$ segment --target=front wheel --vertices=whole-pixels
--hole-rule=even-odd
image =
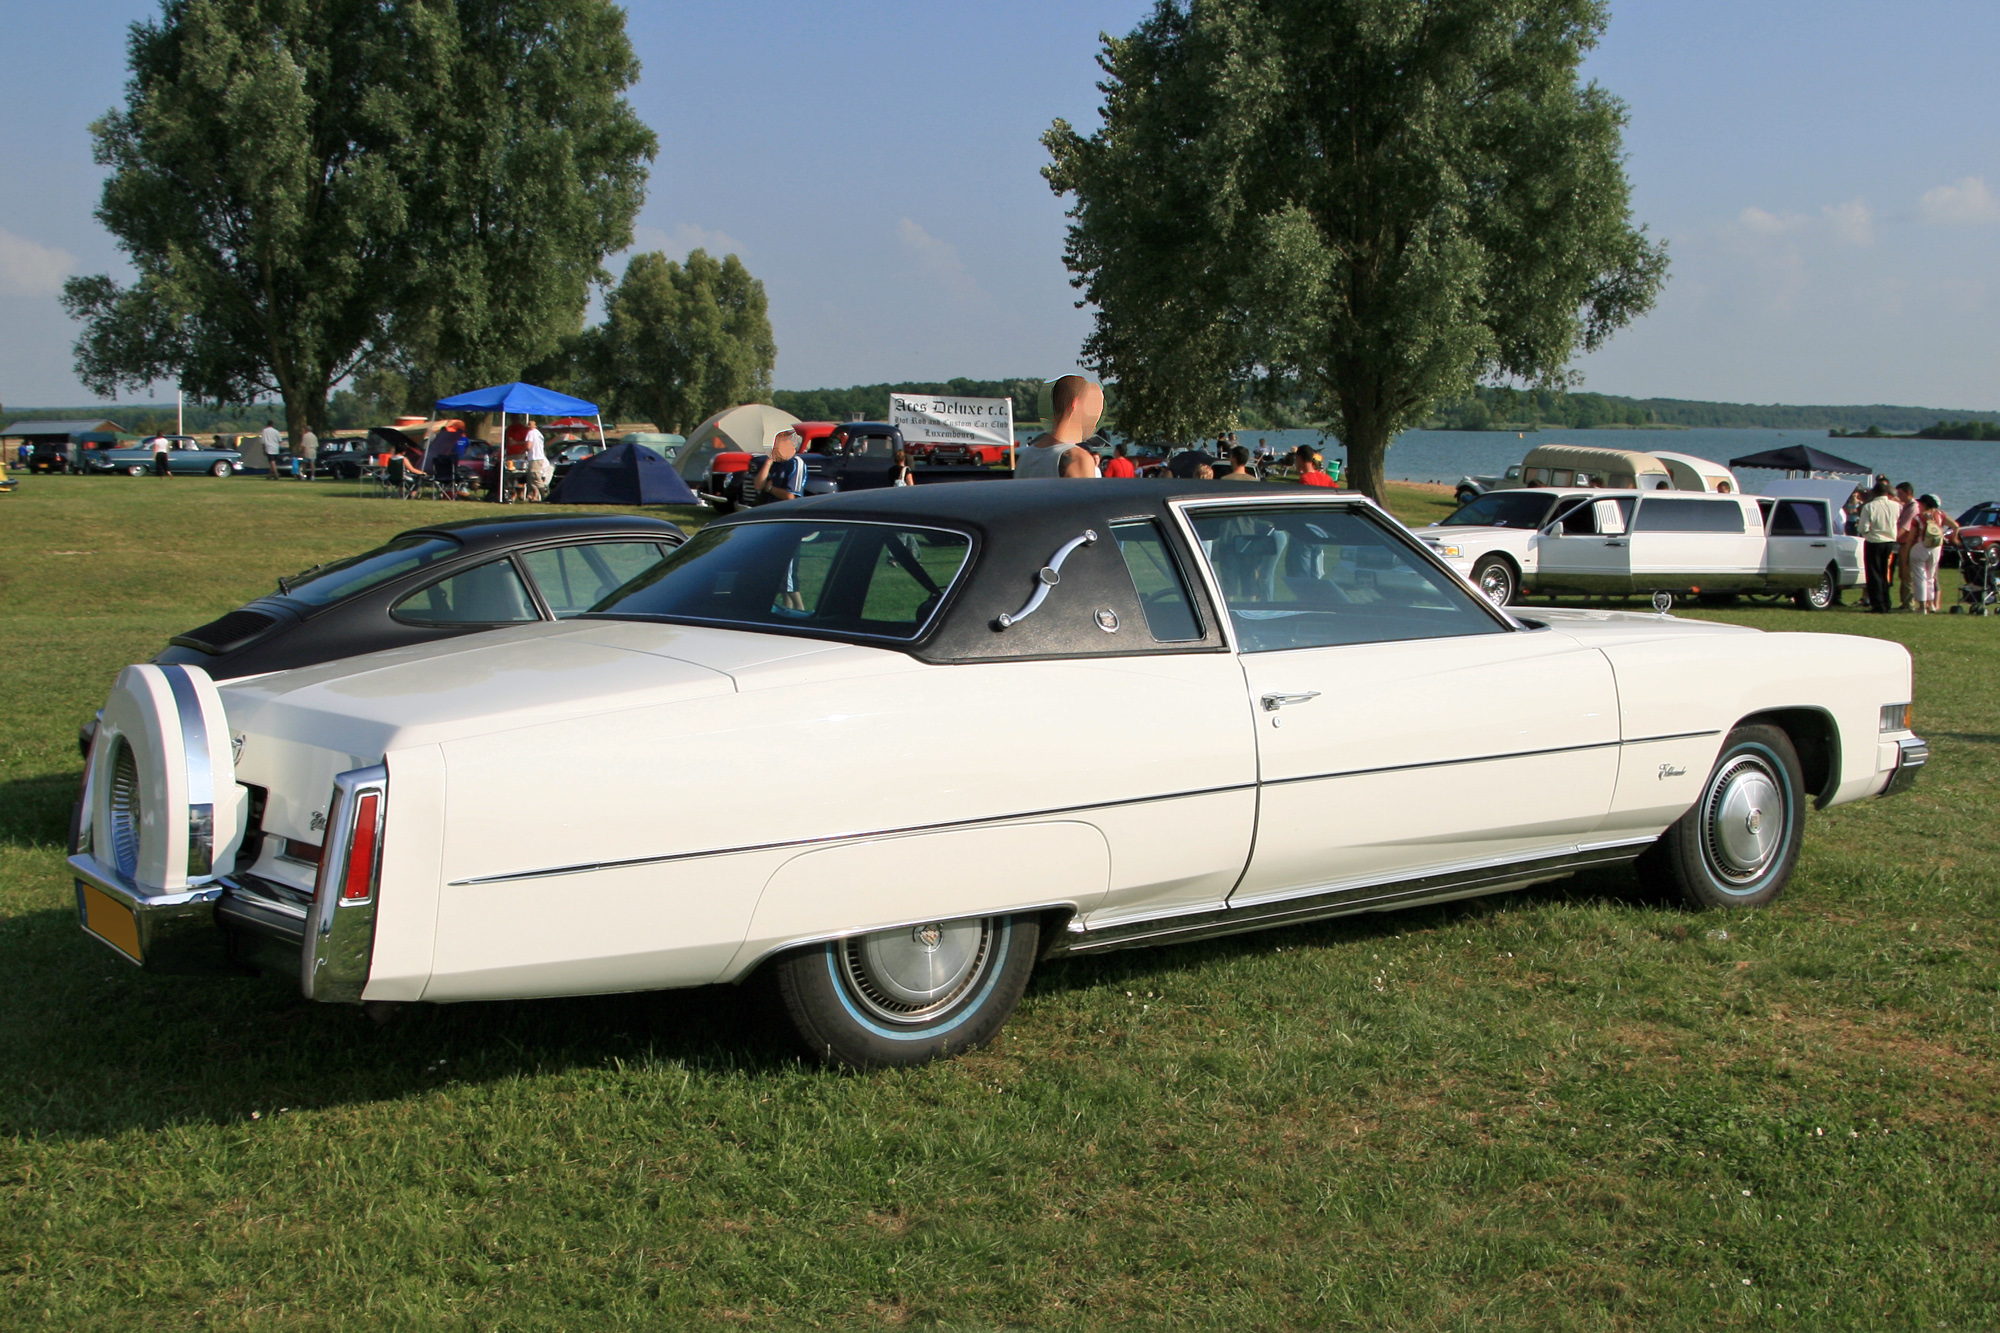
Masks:
[[[1800,590],[1793,595],[1798,609],[1811,611],[1826,610],[1837,603],[1839,592],[1836,570],[1831,566],[1823,571],[1818,581],[1808,588]]]
[[[1514,566],[1503,556],[1489,555],[1478,562],[1473,571],[1472,582],[1496,606],[1504,607],[1514,600],[1519,590],[1519,578]]]
[[[217,478],[228,478],[232,472],[230,464],[226,461],[217,461],[209,469],[210,474]]]
[[[1471,490],[1462,488],[1457,491],[1454,498],[1460,508],[1470,504],[1479,497],[1479,493]]]
[[[1038,950],[1039,928],[1033,917],[986,917],[927,923],[832,941],[788,956],[776,963],[775,978],[782,1003],[807,1050],[820,1061],[861,1069],[917,1065],[974,1049],[992,1038],[1016,1006],[1025,989]]]
[[[1762,907],[1783,891],[1795,866],[1803,836],[1803,778],[1796,752],[1785,732],[1769,725],[1748,725],[1731,731],[1694,805],[1640,858],[1639,874],[1656,888],[1675,892],[1696,909]]]

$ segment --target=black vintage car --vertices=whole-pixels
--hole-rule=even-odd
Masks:
[[[642,516],[563,515],[468,520],[410,530],[376,549],[282,578],[276,591],[173,638],[154,663],[194,665],[218,680],[282,670],[524,622],[565,619],[580,613],[657,562],[687,538],[673,522]],[[80,744],[87,756],[94,722],[80,732]]]

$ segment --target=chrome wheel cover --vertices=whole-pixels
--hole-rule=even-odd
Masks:
[[[1731,758],[1711,781],[1705,802],[1701,832],[1705,858],[1718,876],[1730,884],[1747,887],[1767,872],[1786,844],[1789,817],[1783,779],[1761,755],[1743,754]]]
[[[1478,586],[1482,594],[1496,606],[1507,606],[1513,591],[1513,577],[1504,564],[1494,563],[1482,567],[1478,572]]]
[[[839,950],[841,979],[855,1001],[876,1018],[902,1024],[921,1024],[950,1008],[977,985],[994,957],[995,929],[991,919],[969,918],[900,928],[845,940],[835,947]]]
[[[1833,605],[1834,597],[1834,586],[1832,576],[1823,572],[1820,581],[1808,591],[1808,597],[1812,605],[1818,609],[1825,609]]]
[[[109,814],[108,818],[111,858],[117,870],[129,880],[136,872],[142,821],[142,804],[136,759],[128,742],[122,736],[117,738],[112,758],[108,798]]]

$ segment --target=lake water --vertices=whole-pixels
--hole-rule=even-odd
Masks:
[[[1409,431],[1398,437],[1387,452],[1386,471],[1390,479],[1450,483],[1467,474],[1500,474],[1537,444],[1562,443],[1637,450],[1663,449],[1726,463],[1733,458],[1801,442],[1890,475],[1893,481],[1910,480],[1920,493],[1933,492],[1953,515],[1981,501],[2000,497],[2000,442],[1831,439],[1822,430],[1688,429],[1683,430],[1543,430],[1519,436],[1511,432]],[[1239,442],[1254,449],[1261,437],[1278,453],[1305,443],[1321,446],[1321,435],[1313,430],[1239,431]],[[1746,490],[1755,493],[1784,474],[1746,469],[1739,474]],[[1322,446],[1330,457],[1345,457],[1345,451],[1333,440]]]

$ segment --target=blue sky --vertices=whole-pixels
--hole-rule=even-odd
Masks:
[[[1885,402],[2000,410],[2000,118],[1992,109],[1989,64],[2000,47],[2000,5],[1992,1],[1614,0],[1611,26],[1587,71],[1630,104],[1629,151],[1637,217],[1670,243],[1674,269],[1658,309],[1579,365],[1587,387],[1605,392],[1764,402]],[[1039,134],[1055,116],[1093,125],[1096,34],[1129,30],[1148,6],[1135,0],[825,3],[740,0],[635,6],[629,28],[646,70],[632,101],[663,142],[638,232],[638,249],[736,251],[768,287],[779,348],[778,385],[804,387],[915,378],[1059,373],[1071,365],[1088,326],[1061,265],[1062,205],[1041,182]],[[141,0],[0,1],[0,26],[9,36],[8,92],[0,106],[0,403],[84,403],[69,352],[76,333],[53,295],[65,274],[122,271],[116,247],[90,216],[102,175],[90,160],[87,124],[121,97],[125,27],[154,8]]]

